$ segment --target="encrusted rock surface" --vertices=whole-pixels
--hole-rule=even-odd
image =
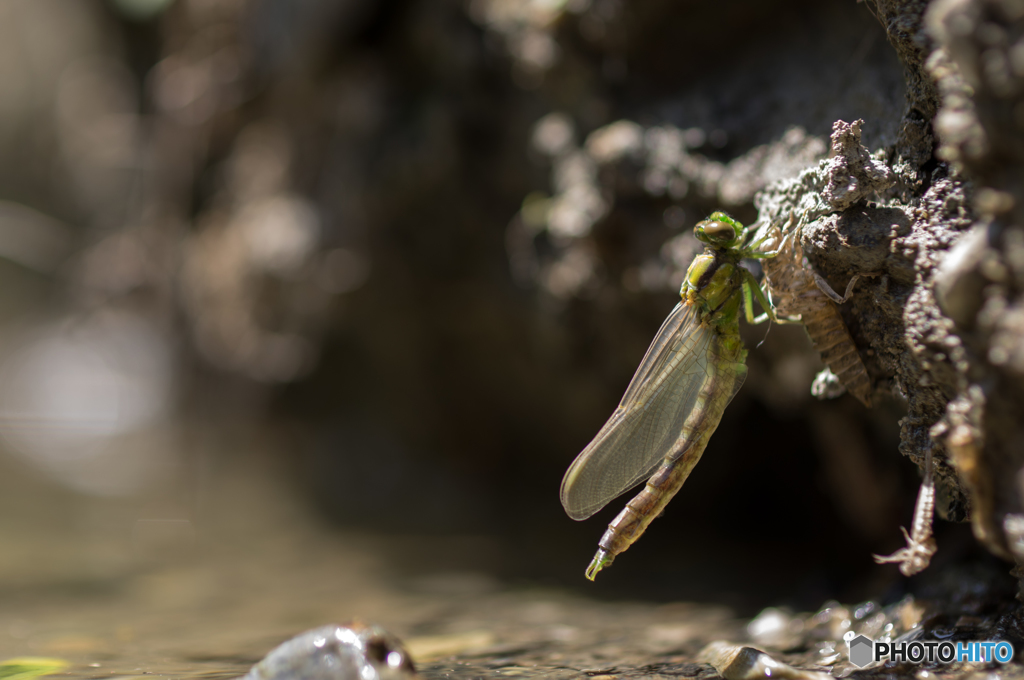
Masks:
[[[908,71],[908,105],[898,143],[869,156],[859,143],[858,125],[836,124],[830,161],[758,196],[761,218],[777,219],[788,210],[802,210],[804,250],[811,262],[832,281],[870,273],[876,276],[859,287],[846,313],[864,351],[875,357],[875,375],[908,401],[908,414],[902,421],[901,450],[921,466],[926,448],[939,456],[938,473],[949,495],[943,509],[950,518],[970,517],[976,537],[994,553],[1006,557],[1023,555],[1003,528],[1020,516],[1024,431],[1021,426],[1024,329],[1020,321],[1024,280],[1020,257],[1024,219],[1021,190],[1024,72],[1024,7],[1018,2],[937,1],[922,15],[924,3],[877,3],[876,9]],[[934,119],[934,128],[919,125],[921,112]]]

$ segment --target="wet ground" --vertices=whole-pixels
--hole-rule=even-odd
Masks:
[[[416,569],[420,562],[438,564],[438,555],[449,555],[448,564],[481,564],[480,556],[496,550],[486,537],[386,537],[340,532],[321,523],[282,486],[271,462],[220,473],[223,486],[196,519],[142,519],[138,503],[87,500],[57,492],[10,461],[0,460],[4,480],[0,537],[0,659],[30,655],[65,658],[72,664],[62,675],[77,678],[231,678],[240,676],[275,646],[298,633],[325,624],[358,620],[381,625],[403,639],[425,678],[717,678],[713,666],[696,661],[702,649],[714,639],[754,644],[795,665],[845,675],[852,669],[834,654],[835,640],[848,630],[886,631],[893,636],[921,630],[972,639],[986,635],[1017,636],[1021,629],[1014,604],[993,604],[983,590],[963,590],[951,612],[935,612],[911,600],[889,607],[833,608],[815,617],[782,614],[782,631],[755,634],[726,607],[703,604],[600,601],[554,588],[500,582],[483,569]],[[979,663],[928,671],[942,677],[1023,677],[1019,663],[996,671]],[[873,674],[926,677],[918,667],[876,669]]]
[[[221,506],[210,510],[205,532],[197,532],[188,521],[136,521],[131,539],[105,531],[95,503],[81,500],[80,524],[69,526],[34,515],[45,500],[58,515],[77,512],[66,499],[27,497],[43,487],[26,488],[24,523],[9,519],[0,540],[5,547],[0,563],[0,659],[28,655],[64,658],[73,664],[63,675],[82,678],[166,677],[171,678],[239,677],[277,644],[306,629],[333,622],[359,620],[381,624],[403,639],[425,677],[576,677],[601,674],[634,675],[646,668],[673,668],[668,674],[694,676],[703,671],[690,661],[709,632],[728,637],[743,628],[724,608],[680,604],[600,603],[552,590],[505,586],[486,574],[467,570],[414,575],[416,556],[428,551],[454,555],[487,552],[487,540],[474,537],[437,538],[381,537],[341,533],[320,524],[272,482],[265,470],[235,481],[221,496]],[[120,512],[107,505],[107,515]]]

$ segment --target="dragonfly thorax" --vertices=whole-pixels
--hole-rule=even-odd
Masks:
[[[741,293],[743,278],[736,259],[728,250],[709,249],[705,253],[695,258],[688,270],[680,291],[681,298],[687,305],[699,305],[703,314],[709,315],[713,313],[722,312],[719,316],[733,320],[741,302]]]

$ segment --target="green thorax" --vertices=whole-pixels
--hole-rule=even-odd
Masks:
[[[739,335],[739,312],[744,300],[744,284],[749,276],[740,266],[740,260],[750,254],[747,244],[748,231],[744,226],[723,212],[716,212],[697,224],[694,230],[695,237],[706,246],[704,253],[696,257],[689,267],[680,292],[684,304],[697,307],[702,325],[715,327],[718,338],[718,351],[723,358],[728,357],[740,363],[744,361],[746,353]]]
[[[720,332],[738,330],[738,316],[742,300],[742,290],[743,278],[739,263],[741,256],[737,251],[730,249],[709,247],[691,263],[680,291],[683,302],[689,305],[698,305],[703,322],[717,326]]]

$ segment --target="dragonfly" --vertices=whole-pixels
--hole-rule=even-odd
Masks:
[[[695,226],[694,235],[706,248],[690,264],[680,290],[680,300],[660,328],[614,413],[570,466],[561,483],[560,498],[566,513],[579,522],[595,514],[619,495],[646,480],[646,484],[609,525],[585,574],[591,581],[619,555],[629,548],[675,496],[699,461],[724,412],[744,381],[747,371],[745,360],[747,353],[739,334],[739,313],[742,306],[746,320],[754,325],[765,321],[792,322],[796,320],[778,316],[755,276],[739,264],[743,258],[762,259],[775,257],[779,251],[760,251],[767,235],[754,241],[755,231],[718,210]],[[764,312],[755,317],[754,299]]]

